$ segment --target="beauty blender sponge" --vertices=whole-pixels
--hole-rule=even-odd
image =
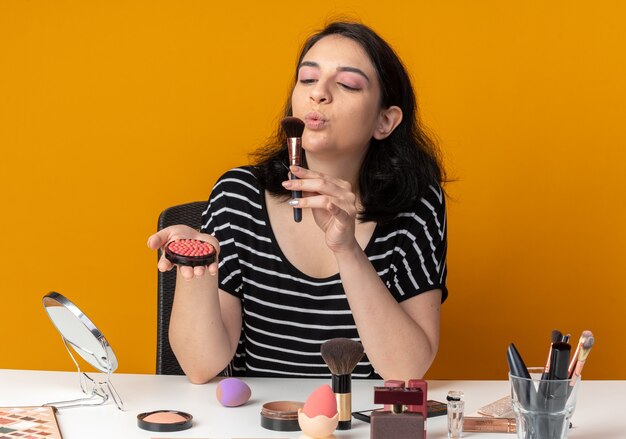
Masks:
[[[328,384],[324,384],[312,392],[307,399],[302,410],[309,418],[313,418],[316,416],[323,415],[331,419],[337,412],[337,404],[336,397],[330,386]]]
[[[337,410],[337,401],[334,393],[329,385],[325,384],[317,388],[307,399],[302,409],[298,410],[298,423],[304,435],[300,439],[335,438],[330,434],[337,428],[339,421],[339,414]]]
[[[236,378],[226,378],[219,382],[216,389],[216,396],[218,400],[223,406],[230,407],[236,407],[244,404],[251,398],[251,389],[246,383]]]

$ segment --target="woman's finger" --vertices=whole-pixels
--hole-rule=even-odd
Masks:
[[[159,260],[157,266],[157,267],[160,272],[165,272],[170,270],[175,266],[163,255],[162,255]]]
[[[343,192],[352,192],[351,184],[347,181],[323,174],[304,168],[293,166],[289,168],[294,170],[293,174],[299,179],[295,180],[287,180],[283,182],[283,186],[291,190],[298,190],[322,193],[330,195],[337,196]]]
[[[158,249],[168,242],[169,231],[165,228],[150,236],[147,243],[148,247],[154,250]]]
[[[331,197],[324,195],[314,195],[310,196],[288,201],[294,207],[316,209],[322,209],[327,210],[332,213],[329,209],[329,206],[335,206],[339,209],[345,211],[348,216],[354,218],[357,214],[357,210],[353,201],[342,198]]]
[[[194,267],[186,266],[179,266],[178,273],[186,280],[190,280],[194,278]]]
[[[197,267],[193,267],[193,272],[194,276],[199,277],[203,276],[207,267],[205,266],[195,266]]]

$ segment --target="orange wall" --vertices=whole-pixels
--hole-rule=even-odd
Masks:
[[[622,331],[617,329],[626,303],[626,197],[625,83],[626,9],[623,2],[542,1],[522,2],[483,1],[403,2],[393,8],[378,0],[295,2],[250,2],[242,7],[229,2],[185,1],[7,1],[0,2],[0,182],[3,188],[0,265],[2,301],[0,368],[71,370],[73,366],[41,306],[41,297],[51,289],[61,292],[78,304],[105,333],[121,361],[119,371],[148,373],[154,371],[156,304],[155,254],[144,246],[161,210],[170,205],[206,198],[215,179],[228,168],[242,163],[276,124],[289,84],[297,50],[303,38],[333,15],[358,18],[374,27],[396,48],[413,74],[424,119],[439,138],[453,182],[449,184],[449,300],[443,307],[441,349],[428,378],[506,378],[505,347],[514,340],[531,365],[545,361],[550,330],[557,327],[577,337],[583,329],[593,329],[597,340],[585,373],[588,378],[626,379]]]

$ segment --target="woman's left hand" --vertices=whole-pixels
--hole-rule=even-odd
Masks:
[[[289,171],[299,179],[295,180],[288,180],[282,183],[286,189],[293,191],[301,191],[307,195],[297,200],[298,204],[293,207],[311,209],[315,222],[325,233],[327,246],[334,252],[339,252],[350,248],[358,244],[355,235],[355,228],[357,213],[356,196],[349,182],[297,166],[291,166]]]

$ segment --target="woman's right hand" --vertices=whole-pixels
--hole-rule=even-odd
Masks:
[[[216,238],[209,234],[201,233],[191,227],[183,225],[174,225],[162,229],[148,238],[148,247],[154,250],[160,249],[167,243],[173,240],[184,239],[195,239],[204,241],[210,243],[215,248],[216,254],[216,260],[208,266],[198,266],[194,267],[184,266],[179,266],[179,272],[184,279],[190,280],[194,278],[203,276],[207,271],[211,275],[216,275],[218,271],[218,267],[219,243]],[[171,270],[175,265],[168,260],[163,251],[157,267],[162,272]]]

